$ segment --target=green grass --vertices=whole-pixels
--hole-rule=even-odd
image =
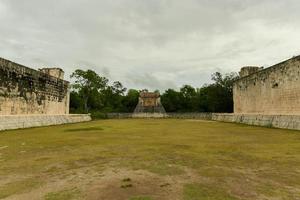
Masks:
[[[57,192],[53,192],[46,194],[45,199],[46,200],[76,200],[80,198],[80,192],[77,188],[73,188],[73,189],[59,191]]]
[[[126,120],[107,120],[76,124],[0,132],[0,199],[15,194],[27,192],[36,189],[36,184],[18,184],[25,177],[33,178],[38,177],[44,185],[53,179],[60,179],[65,180],[78,170],[96,170],[100,172],[107,168],[119,168],[136,170],[143,169],[162,177],[169,176],[177,177],[185,175],[187,169],[193,171],[194,175],[200,177],[198,183],[193,180],[183,188],[182,198],[189,199],[227,199],[256,199],[260,197],[283,199],[300,199],[300,132],[296,131],[266,128],[226,123],[170,119],[130,119]],[[48,194],[47,198],[59,199],[67,198],[68,192]],[[10,177],[21,177],[17,181]],[[133,188],[139,187],[135,182]],[[121,191],[130,191],[130,188]],[[83,176],[83,180],[89,178]],[[82,187],[83,193],[87,193]],[[209,187],[204,187],[207,183]],[[116,186],[120,189],[120,185]]]
[[[23,193],[30,191],[32,188],[36,188],[41,183],[34,179],[24,179],[26,180],[22,180],[8,183],[1,186],[0,187],[0,199],[11,196],[11,195]]]
[[[236,200],[238,199],[234,197],[221,190],[217,187],[213,186],[208,187],[207,185],[193,184],[189,184],[184,187],[184,200],[227,200]]]

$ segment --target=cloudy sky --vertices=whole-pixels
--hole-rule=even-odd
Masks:
[[[154,89],[177,88],[184,84],[189,84],[198,87],[205,83],[210,81],[210,74],[216,71],[226,72],[237,71],[244,65],[268,66],[300,54],[300,0],[294,0],[0,0],[0,56],[36,69],[45,66],[55,66],[63,68],[67,74],[67,80],[72,71],[77,68],[92,69],[112,80],[120,80],[126,87],[140,89],[145,88]]]

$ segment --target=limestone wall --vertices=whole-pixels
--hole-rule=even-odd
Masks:
[[[168,113],[168,118],[186,119],[196,119],[211,120],[212,116],[212,113],[202,113],[198,112],[200,113]]]
[[[164,118],[185,119],[189,119],[210,120],[224,122],[240,123],[249,125],[262,126],[272,128],[280,128],[287,129],[300,130],[300,115],[270,115],[248,114],[243,114],[221,113],[167,113],[167,115],[159,116]],[[107,116],[110,119],[120,119],[135,118],[132,113],[108,113]],[[152,117],[146,116],[139,116],[142,118],[150,118]]]
[[[19,115],[21,116],[15,115],[0,115],[0,130],[5,130],[16,129],[25,128],[36,127],[54,125],[83,122],[92,120],[90,115],[81,114],[83,115]]]
[[[234,98],[234,113],[239,114],[253,114],[276,115],[300,115],[300,56],[298,56],[268,68],[259,71],[259,72],[243,77],[235,82],[233,90]]]
[[[213,114],[212,115],[212,120],[226,122],[241,123],[249,125],[261,126],[273,128],[280,128],[287,129],[300,130],[300,115],[265,115],[245,114],[230,114],[226,113],[222,114],[215,113]]]
[[[143,113],[139,114],[131,113],[107,113],[107,115],[106,115],[108,119],[117,119],[136,118],[167,118],[186,119],[198,119],[211,120],[212,116],[212,113],[169,113],[165,114],[157,113]]]
[[[16,63],[0,58],[0,115],[13,115],[36,114],[69,114],[69,83],[59,78],[50,75],[41,71],[34,70]]]

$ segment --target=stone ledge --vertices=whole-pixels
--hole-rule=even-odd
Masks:
[[[250,114],[241,114],[217,113],[213,113],[212,116],[212,120],[217,121],[240,123],[250,125],[269,127],[286,129],[299,130],[300,130],[300,115],[272,115]]]
[[[300,130],[300,115],[272,115],[250,114],[244,114],[222,113],[167,113],[167,115],[162,116],[158,116],[164,118],[187,119],[193,119],[210,120],[226,122],[239,123],[250,125],[278,128],[297,130]],[[133,113],[108,113],[107,116],[110,119],[119,119],[134,118]],[[144,118],[149,118],[149,115],[141,115],[137,117]],[[150,117],[154,117],[151,114]]]
[[[71,114],[69,115],[0,115],[0,131],[4,130],[8,130],[24,128],[40,127],[43,126],[58,125],[72,123],[91,121],[91,116],[88,114]]]

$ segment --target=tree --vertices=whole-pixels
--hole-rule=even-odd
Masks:
[[[70,109],[72,113],[81,112],[90,112],[94,113],[109,112],[133,112],[138,103],[139,91],[130,88],[126,94],[127,89],[118,81],[113,82],[110,86],[108,83],[108,79],[99,75],[95,72],[91,70],[81,70],[77,69],[70,77],[75,80],[72,86],[72,90],[70,96],[71,99],[70,104]],[[179,91],[172,89],[166,90],[161,96],[161,101],[167,112],[233,112],[233,83],[238,77],[236,73],[232,73],[223,75],[219,72],[212,74],[213,84],[207,84],[200,88],[195,88],[189,85],[183,85]],[[141,90],[145,92],[149,90]]]
[[[180,89],[180,94],[182,111],[187,112],[192,112],[197,110],[195,110],[196,100],[196,92],[195,88],[189,85],[185,85],[181,88]]]
[[[125,112],[133,112],[138,103],[139,93],[139,91],[134,89],[129,89],[127,95],[123,98],[122,103],[123,106],[122,111]]]
[[[123,86],[121,82],[117,81],[115,81],[111,86],[107,86],[105,90],[103,91],[101,95],[104,102],[104,111],[107,112],[119,112],[121,111],[123,107],[122,105],[122,101],[124,97],[124,93],[125,93],[127,89],[124,87]]]
[[[81,113],[83,111],[82,104],[83,106],[83,102],[82,99],[76,91],[71,91],[70,94],[70,112],[73,113],[78,113],[76,112]]]
[[[72,84],[72,88],[76,91],[77,91],[81,98],[83,99],[84,109],[85,112],[89,112],[89,109],[92,105],[88,102],[93,100],[97,102],[99,95],[100,92],[104,90],[107,87],[108,79],[104,77],[99,76],[97,73],[91,70],[84,71],[84,70],[77,69],[72,73],[71,78],[75,78],[74,84]]]
[[[167,112],[178,112],[181,108],[181,103],[180,92],[178,92],[172,89],[167,89],[161,96],[161,100],[162,104]]]
[[[204,86],[206,87],[201,88],[202,104],[203,108],[209,112],[232,112],[233,110],[233,85],[234,81],[239,77],[236,73],[232,73],[223,75],[219,72],[217,72],[212,75],[212,80],[215,82],[212,84]]]
[[[212,80],[216,82],[214,84],[218,85],[225,89],[227,92],[232,93],[233,88],[233,84],[238,78],[238,74],[236,73],[230,73],[224,75],[224,76],[219,72],[215,72],[217,73],[212,74]]]

